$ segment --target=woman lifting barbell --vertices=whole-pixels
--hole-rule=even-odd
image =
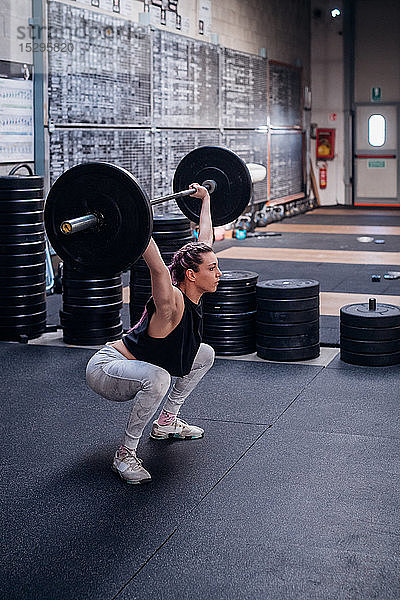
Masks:
[[[90,359],[86,369],[87,382],[94,391],[105,398],[116,401],[134,400],[122,444],[115,453],[112,468],[126,483],[135,484],[151,481],[151,475],[142,465],[142,461],[136,456],[136,450],[144,429],[159,407],[170,386],[171,375],[177,378],[166,399],[158,419],[153,422],[151,437],[157,440],[164,440],[172,437],[180,439],[195,439],[203,437],[205,431],[199,427],[190,425],[178,417],[182,404],[212,365],[214,360],[214,349],[201,342],[202,318],[200,302],[203,293],[216,291],[221,272],[218,267],[218,260],[212,249],[213,233],[210,205],[210,197],[206,188],[196,184],[191,185],[198,190],[191,196],[202,199],[198,241],[188,243],[176,252],[169,269],[165,264],[152,237],[143,255],[151,274],[152,295],[140,320],[121,340],[108,343]]]

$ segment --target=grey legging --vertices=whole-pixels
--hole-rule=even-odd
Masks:
[[[124,445],[132,449],[136,448],[145,427],[156,411],[170,386],[171,376],[165,369],[143,361],[126,359],[117,349],[107,344],[89,360],[86,371],[86,380],[91,389],[104,398],[115,401],[124,402],[135,398],[125,431]],[[182,377],[177,378],[167,398],[163,408],[170,413],[177,414],[184,401],[213,364],[215,355],[214,351],[209,345],[202,343],[196,355],[190,373]]]

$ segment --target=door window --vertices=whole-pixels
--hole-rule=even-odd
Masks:
[[[383,115],[379,114],[374,114],[369,117],[368,122],[368,141],[371,146],[378,147],[383,146],[385,142],[386,138],[386,121]]]

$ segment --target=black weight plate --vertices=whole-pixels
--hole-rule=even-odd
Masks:
[[[45,241],[37,241],[35,242],[15,244],[2,244],[0,241],[0,255],[23,255],[29,253],[31,254],[41,252],[45,252]]]
[[[38,303],[42,303],[46,301],[46,294],[42,291],[34,294],[26,295],[21,295],[3,296],[1,290],[0,295],[0,307],[16,307],[31,306]]]
[[[131,281],[130,279],[129,287],[133,289],[139,286],[145,289],[151,289],[151,281],[150,277],[143,276],[140,274],[135,274],[134,278],[131,275]]]
[[[256,287],[257,295],[260,298],[267,298],[290,299],[314,297],[319,294],[319,282],[313,280],[291,279],[281,279],[279,280],[270,280],[259,282]]]
[[[0,244],[26,244],[33,243],[41,241],[45,241],[44,227],[42,225],[42,229],[40,232],[32,233],[22,233],[12,234],[14,233],[3,234],[0,239]]]
[[[105,344],[110,341],[114,341],[120,339],[122,335],[122,325],[120,333],[111,336],[103,335],[96,337],[95,336],[86,338],[75,337],[71,335],[70,336],[68,332],[64,332],[63,337],[63,342],[69,345],[86,346],[101,346]]]
[[[319,308],[319,296],[314,297],[290,300],[291,299],[270,299],[257,297],[257,310],[264,311],[274,311],[272,312],[280,311],[284,312],[291,311],[301,311]]]
[[[34,175],[32,176],[9,175],[5,176],[0,176],[0,190],[21,190],[43,188],[43,177]]]
[[[395,327],[375,328],[369,328],[353,327],[340,323],[340,332],[342,336],[352,339],[357,340],[383,341],[400,340],[400,326]]]
[[[40,310],[39,312],[35,313],[15,315],[7,315],[3,316],[0,311],[0,326],[10,326],[36,325],[43,322],[46,322],[46,310]]]
[[[122,332],[122,322],[120,319],[115,325],[96,328],[82,327],[78,329],[71,328],[69,325],[64,329],[64,333],[72,336],[76,338],[80,338],[82,339],[86,338],[93,337],[97,338],[101,336],[110,336],[117,335],[121,336]]]
[[[12,297],[13,298],[34,296],[40,293],[45,293],[46,289],[46,283],[42,277],[43,281],[41,283],[37,283],[32,285],[18,286],[2,286],[0,290],[0,297],[6,302],[6,298]]]
[[[222,348],[218,346],[214,346],[214,349],[217,356],[238,356],[250,354],[254,353],[255,349],[255,346],[251,345],[252,346],[242,346],[236,349],[226,348]]]
[[[28,279],[37,275],[41,274],[45,275],[46,271],[46,266],[44,260],[43,263],[36,264],[32,265],[26,265],[2,266],[1,271],[2,276],[15,277],[27,277]],[[10,281],[7,279],[7,283]],[[34,282],[32,279],[32,283]]]
[[[368,302],[363,304],[350,304],[345,306],[340,309],[340,320],[343,324],[356,327],[374,328],[383,327],[393,327],[400,326],[400,307],[395,305],[379,303],[376,304],[376,310],[369,310],[369,306]]]
[[[257,321],[264,323],[287,324],[299,323],[303,323],[311,321],[314,321],[319,318],[319,309],[310,309],[312,310],[296,311],[281,312],[275,311],[257,311]]]
[[[307,347],[287,349],[277,348],[265,348],[257,344],[257,356],[266,360],[279,361],[289,361],[310,360],[318,357],[320,353],[320,347],[318,343]]]
[[[85,289],[71,288],[65,287],[64,290],[63,296],[65,299],[69,299],[73,298],[78,300],[84,298],[88,298],[103,299],[107,300],[111,298],[122,298],[122,286],[116,286],[118,287],[102,288],[97,288]]]
[[[252,193],[252,182],[250,174],[245,162],[234,153],[228,149],[215,146],[202,146],[190,152],[179,163],[174,176],[173,185],[174,192],[182,191],[189,188],[190,184],[196,182],[201,184],[206,180],[215,180],[217,189],[211,194],[211,213],[213,226],[217,227],[234,221],[243,213],[250,201]],[[192,221],[199,223],[202,201],[189,196],[177,199],[177,204],[184,214]]]
[[[149,299],[152,294],[152,292],[151,287],[140,287],[132,286],[130,287],[130,291],[131,301],[134,297],[135,299],[140,298],[145,298]]]
[[[252,322],[255,320],[256,312],[254,311],[245,312],[234,314],[235,315],[222,313],[220,314],[210,314],[203,312],[204,323],[206,322],[218,324],[219,323],[241,323]]]
[[[319,332],[319,320],[302,323],[279,324],[267,323],[256,321],[256,330],[258,334],[278,337],[281,336],[289,336],[309,334]]]
[[[14,205],[20,206],[19,202],[36,202],[40,201],[44,204],[43,192],[44,192],[43,188],[36,189],[16,190],[4,190],[0,189],[0,211],[9,210],[6,208],[7,204],[19,203]]]
[[[92,314],[85,314],[83,319],[80,311],[68,312],[68,306],[66,310],[60,310],[60,319],[63,324],[69,324],[69,326],[75,326],[80,329],[84,326],[89,328],[106,327],[110,327],[116,325],[120,320],[120,315],[119,311],[100,312],[92,311]]]
[[[249,271],[223,271],[219,281],[219,286],[224,287],[240,287],[255,286],[259,275],[255,272]]]
[[[1,219],[2,225],[22,225],[22,226],[39,223],[43,223],[43,210],[37,210],[29,212],[6,212],[1,215]]]
[[[32,314],[35,315],[39,313],[43,314],[46,313],[46,299],[42,297],[40,302],[31,305],[27,304],[21,305],[1,306],[1,318],[8,317],[17,316],[28,316]]]
[[[153,222],[153,231],[159,232],[165,230],[170,231],[174,230],[178,231],[182,229],[186,229],[190,227],[190,220],[183,215],[179,213],[169,213],[162,215],[155,215]]]
[[[255,333],[255,322],[250,323],[236,322],[238,323],[228,324],[223,323],[221,324],[210,324],[203,321],[204,327],[204,331],[210,333],[214,331],[220,335],[221,332],[224,332],[228,334],[231,333],[235,335],[242,334],[246,335],[254,331]]]
[[[207,305],[214,306],[215,304],[229,302],[245,302],[250,301],[254,303],[256,297],[253,290],[248,289],[250,288],[227,290],[217,288],[218,291],[204,294],[203,299],[203,305],[206,310]]]
[[[115,289],[119,289],[122,284],[121,276],[119,274],[116,278],[92,279],[72,279],[68,273],[66,274],[65,270],[63,270],[63,279],[64,283],[68,288],[73,289],[84,290],[97,289],[102,290]]]
[[[13,287],[28,286],[32,285],[41,284],[45,281],[45,268],[43,271],[37,274],[33,275],[14,276],[10,275],[0,277],[0,290],[3,286],[6,287]]]
[[[388,354],[364,354],[351,352],[347,350],[341,349],[340,355],[340,359],[344,362],[351,364],[365,366],[389,366],[393,365],[400,364],[400,351]]]
[[[222,304],[222,303],[213,307],[207,306],[207,314],[218,314],[221,312],[224,314],[240,314],[243,312],[253,311],[251,310],[255,307],[255,303],[226,303]]]
[[[169,257],[171,254],[171,261],[174,254],[184,246],[188,243],[195,241],[190,237],[182,240],[178,242],[177,241],[165,242],[160,243],[156,242],[165,263],[167,261],[164,257],[165,253]]]
[[[54,250],[78,270],[105,275],[109,275],[126,270],[140,257],[147,246],[152,232],[152,215],[150,203],[146,193],[132,175],[124,169],[108,163],[89,163],[74,166],[58,178],[50,190],[45,207],[45,220],[47,233]],[[60,226],[63,221],[92,213],[102,215],[102,226],[66,236],[61,233]]]
[[[312,346],[319,343],[319,332],[310,332],[306,334],[294,336],[270,336],[262,335],[257,332],[256,339],[259,346],[266,348],[296,348]]]
[[[11,267],[30,266],[40,264],[45,262],[45,252],[41,251],[42,252],[23,254],[0,254],[0,266],[2,272],[4,267]]]
[[[110,310],[114,311],[122,308],[123,304],[122,300],[117,300],[113,302],[100,301],[99,303],[94,302],[89,300],[87,302],[83,299],[78,303],[73,303],[73,301],[64,301],[64,308],[69,311],[82,310]]]
[[[12,327],[6,326],[0,326],[0,340],[5,341],[20,341],[20,335],[26,335],[30,339],[36,338],[46,331],[46,321],[42,321],[44,322],[34,325],[25,325]]]
[[[130,286],[130,292],[131,298],[144,297],[150,297],[152,294],[152,289],[150,284],[147,286]]]
[[[340,339],[340,348],[354,353],[367,354],[388,354],[400,351],[400,339],[387,341],[354,340],[342,336]]]
[[[144,281],[149,281],[150,279],[150,271],[147,266],[143,267],[141,266],[137,268],[135,267],[131,269],[131,280],[130,278],[131,283],[135,281],[136,281],[136,279]]]
[[[122,301],[122,293],[120,293],[113,295],[98,297],[91,295],[84,296],[80,297],[71,296],[64,290],[63,294],[63,298],[64,304],[72,307],[75,306],[96,306],[107,305],[114,306]]]
[[[44,234],[44,225],[43,220],[39,221],[39,222],[31,224],[6,224],[0,223],[0,234],[3,240],[3,236],[10,236],[35,234],[37,233]]]
[[[106,318],[112,319],[117,315],[119,316],[120,309],[121,307],[117,305],[116,307],[108,305],[104,306],[87,306],[79,306],[63,305],[63,310],[67,319],[69,315],[73,315],[74,319],[82,320],[82,322],[89,321],[94,321],[98,320],[100,321]]]
[[[167,230],[158,232],[153,229],[152,238],[158,243],[164,240],[168,241],[170,240],[178,242],[183,238],[189,237],[193,237],[190,226],[182,230],[178,231],[174,230]]]

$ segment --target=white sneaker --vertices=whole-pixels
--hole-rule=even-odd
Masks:
[[[113,471],[117,473],[121,478],[129,484],[138,484],[151,481],[151,476],[149,472],[142,467],[142,460],[136,457],[136,450],[130,450],[124,446],[120,446],[115,454],[112,466]]]
[[[157,440],[170,438],[187,439],[196,439],[204,437],[204,430],[199,427],[190,425],[177,417],[171,425],[159,425],[157,420],[153,422],[153,425],[150,437]]]

